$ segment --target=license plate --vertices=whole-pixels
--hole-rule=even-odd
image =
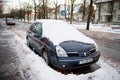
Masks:
[[[79,61],[79,64],[83,64],[88,63],[93,61],[93,59],[85,59],[87,60],[83,60]]]

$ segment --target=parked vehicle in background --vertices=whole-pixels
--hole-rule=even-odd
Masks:
[[[72,69],[84,67],[92,65],[92,64],[97,62],[99,58],[100,54],[100,52],[97,47],[95,42],[91,39],[87,37],[83,34],[81,33],[70,25],[63,21],[59,20],[44,19],[42,20],[38,20],[32,23],[28,31],[27,30],[27,35],[26,37],[27,41],[27,45],[33,49],[40,55],[41,55],[47,64],[62,69]]]
[[[6,24],[9,25],[15,25],[15,20],[12,18],[6,18]]]

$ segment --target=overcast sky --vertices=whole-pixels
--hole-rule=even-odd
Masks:
[[[19,5],[19,1],[20,1],[20,3],[24,3],[24,2],[31,2],[32,3],[32,0],[6,0],[7,2],[5,3],[5,7],[4,7],[5,9],[4,10],[5,10],[5,13],[10,11],[11,8],[12,9],[12,8],[19,8],[20,5]],[[58,4],[64,4],[64,0],[58,0]],[[53,6],[54,4],[53,4],[54,0],[47,0],[52,3],[50,5]],[[82,0],[76,0],[76,4],[79,4],[80,3],[80,1],[82,1]],[[36,0],[37,1],[37,0]],[[68,1],[68,0],[67,1]],[[69,0],[70,1],[70,0]]]
[[[16,6],[16,5],[19,6],[19,1],[22,3],[24,3],[24,2],[29,2],[29,1],[32,2],[32,0],[9,0],[9,2],[7,2],[8,5]],[[58,4],[64,4],[64,2],[65,0],[58,0]],[[76,0],[76,3],[80,3],[80,1],[82,1],[82,0]],[[48,0],[49,2],[54,2],[55,0]],[[37,1],[37,0],[36,1]],[[68,0],[67,0],[68,1]],[[69,1],[70,1],[70,0]]]

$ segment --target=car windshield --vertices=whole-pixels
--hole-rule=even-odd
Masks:
[[[7,18],[8,21],[14,21],[14,19],[12,18]]]

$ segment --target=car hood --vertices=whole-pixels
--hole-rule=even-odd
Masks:
[[[67,52],[84,52],[92,50],[90,49],[95,49],[95,45],[87,43],[85,43],[74,41],[67,41],[60,43],[59,47],[60,46]]]

